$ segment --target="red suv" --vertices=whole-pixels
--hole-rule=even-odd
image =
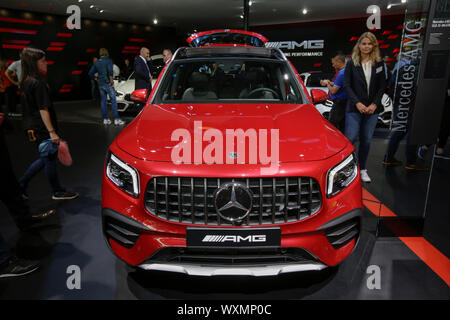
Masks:
[[[317,111],[313,104],[324,98],[320,91],[313,91],[311,99],[296,70],[279,49],[263,47],[267,39],[257,33],[235,30],[216,30],[195,34],[188,39],[191,46],[179,48],[161,73],[144,109],[119,135],[110,146],[106,159],[102,187],[102,212],[104,236],[111,250],[128,264],[147,270],[158,270],[205,276],[220,275],[243,275],[266,276],[290,272],[318,270],[338,264],[354,250],[360,234],[362,205],[362,190],[357,162],[352,144]],[[132,99],[145,102],[146,90],[138,90],[132,93]]]

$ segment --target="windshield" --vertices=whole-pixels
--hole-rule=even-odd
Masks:
[[[165,75],[162,85],[157,95],[158,103],[176,103],[221,101],[225,102],[242,101],[264,101],[276,103],[302,103],[302,96],[292,73],[285,62],[270,59],[232,58],[218,58],[216,59],[190,59],[173,63]]]

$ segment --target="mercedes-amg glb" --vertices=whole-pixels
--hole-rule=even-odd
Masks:
[[[133,92],[132,99],[146,102],[144,109],[113,141],[106,156],[102,189],[102,207],[103,231],[108,245],[116,255],[130,265],[147,270],[158,270],[206,276],[219,275],[243,275],[266,276],[290,272],[319,270],[339,263],[354,250],[360,233],[362,204],[362,190],[357,162],[352,144],[315,109],[314,104],[325,98],[319,91],[312,91],[311,98],[294,67],[279,49],[263,47],[267,38],[255,33],[233,30],[217,30],[195,34],[188,39],[190,46],[178,49],[159,77],[147,101],[145,89]]]

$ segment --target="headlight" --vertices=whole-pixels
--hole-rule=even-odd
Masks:
[[[132,167],[121,160],[114,155],[115,154],[110,153],[107,164],[106,171],[107,176],[115,185],[121,189],[134,197],[139,197],[139,177],[137,171]]]
[[[358,166],[355,158],[352,153],[350,156],[334,167],[328,172],[327,185],[327,197],[331,197],[335,195],[341,191],[345,188],[357,177],[358,171]]]

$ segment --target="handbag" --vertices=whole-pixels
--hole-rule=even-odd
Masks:
[[[72,158],[69,150],[68,143],[65,141],[61,140],[59,144],[58,154],[58,158],[61,163],[65,166],[71,166],[72,164]]]

